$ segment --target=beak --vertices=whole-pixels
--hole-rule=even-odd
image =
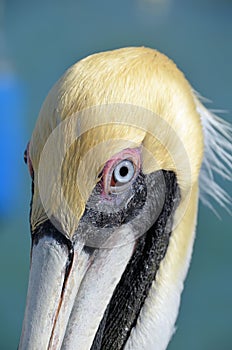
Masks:
[[[99,325],[116,286],[133,252],[135,242],[117,248],[103,249],[89,249],[85,247],[84,243],[77,239],[74,243],[57,231],[51,233],[39,233],[39,238],[33,239],[32,245],[31,264],[26,307],[21,338],[18,350],[65,349],[90,349]]]

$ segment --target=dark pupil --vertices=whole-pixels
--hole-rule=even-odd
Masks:
[[[119,172],[122,177],[125,177],[128,173],[128,168],[125,166],[123,166],[121,167]]]

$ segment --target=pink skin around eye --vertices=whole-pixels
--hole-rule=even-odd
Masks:
[[[141,167],[141,148],[132,148],[134,149],[127,148],[112,157],[105,165],[102,176],[103,182],[103,190],[102,194],[105,198],[109,193],[110,186],[112,186],[111,181],[112,183],[112,178],[113,172],[117,164],[124,160],[128,160],[132,161],[134,165],[137,172]]]

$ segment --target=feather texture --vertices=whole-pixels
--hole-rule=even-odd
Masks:
[[[231,212],[230,208],[232,201],[232,199],[226,191],[220,186],[214,176],[218,175],[231,182],[232,178],[232,125],[216,115],[213,111],[206,108],[201,102],[205,102],[209,101],[194,92],[197,97],[196,102],[197,110],[201,119],[204,136],[204,155],[200,175],[200,198],[202,202],[217,214],[213,204],[212,199],[228,211]]]

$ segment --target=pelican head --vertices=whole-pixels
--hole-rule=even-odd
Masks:
[[[231,149],[228,135],[230,127],[207,110],[182,73],[170,59],[153,49],[131,47],[92,55],[80,61],[70,68],[53,87],[44,103],[26,152],[26,159],[32,179],[32,194],[30,220],[32,241],[30,274],[25,314],[19,349],[28,350],[54,349],[107,350],[139,350],[144,349],[161,350],[166,348],[173,333],[185,277],[188,269],[194,240],[199,196],[199,186],[203,184],[206,199],[209,194],[224,205],[229,201],[221,188],[215,183],[211,174],[214,169],[225,176],[230,176],[229,161]]]

